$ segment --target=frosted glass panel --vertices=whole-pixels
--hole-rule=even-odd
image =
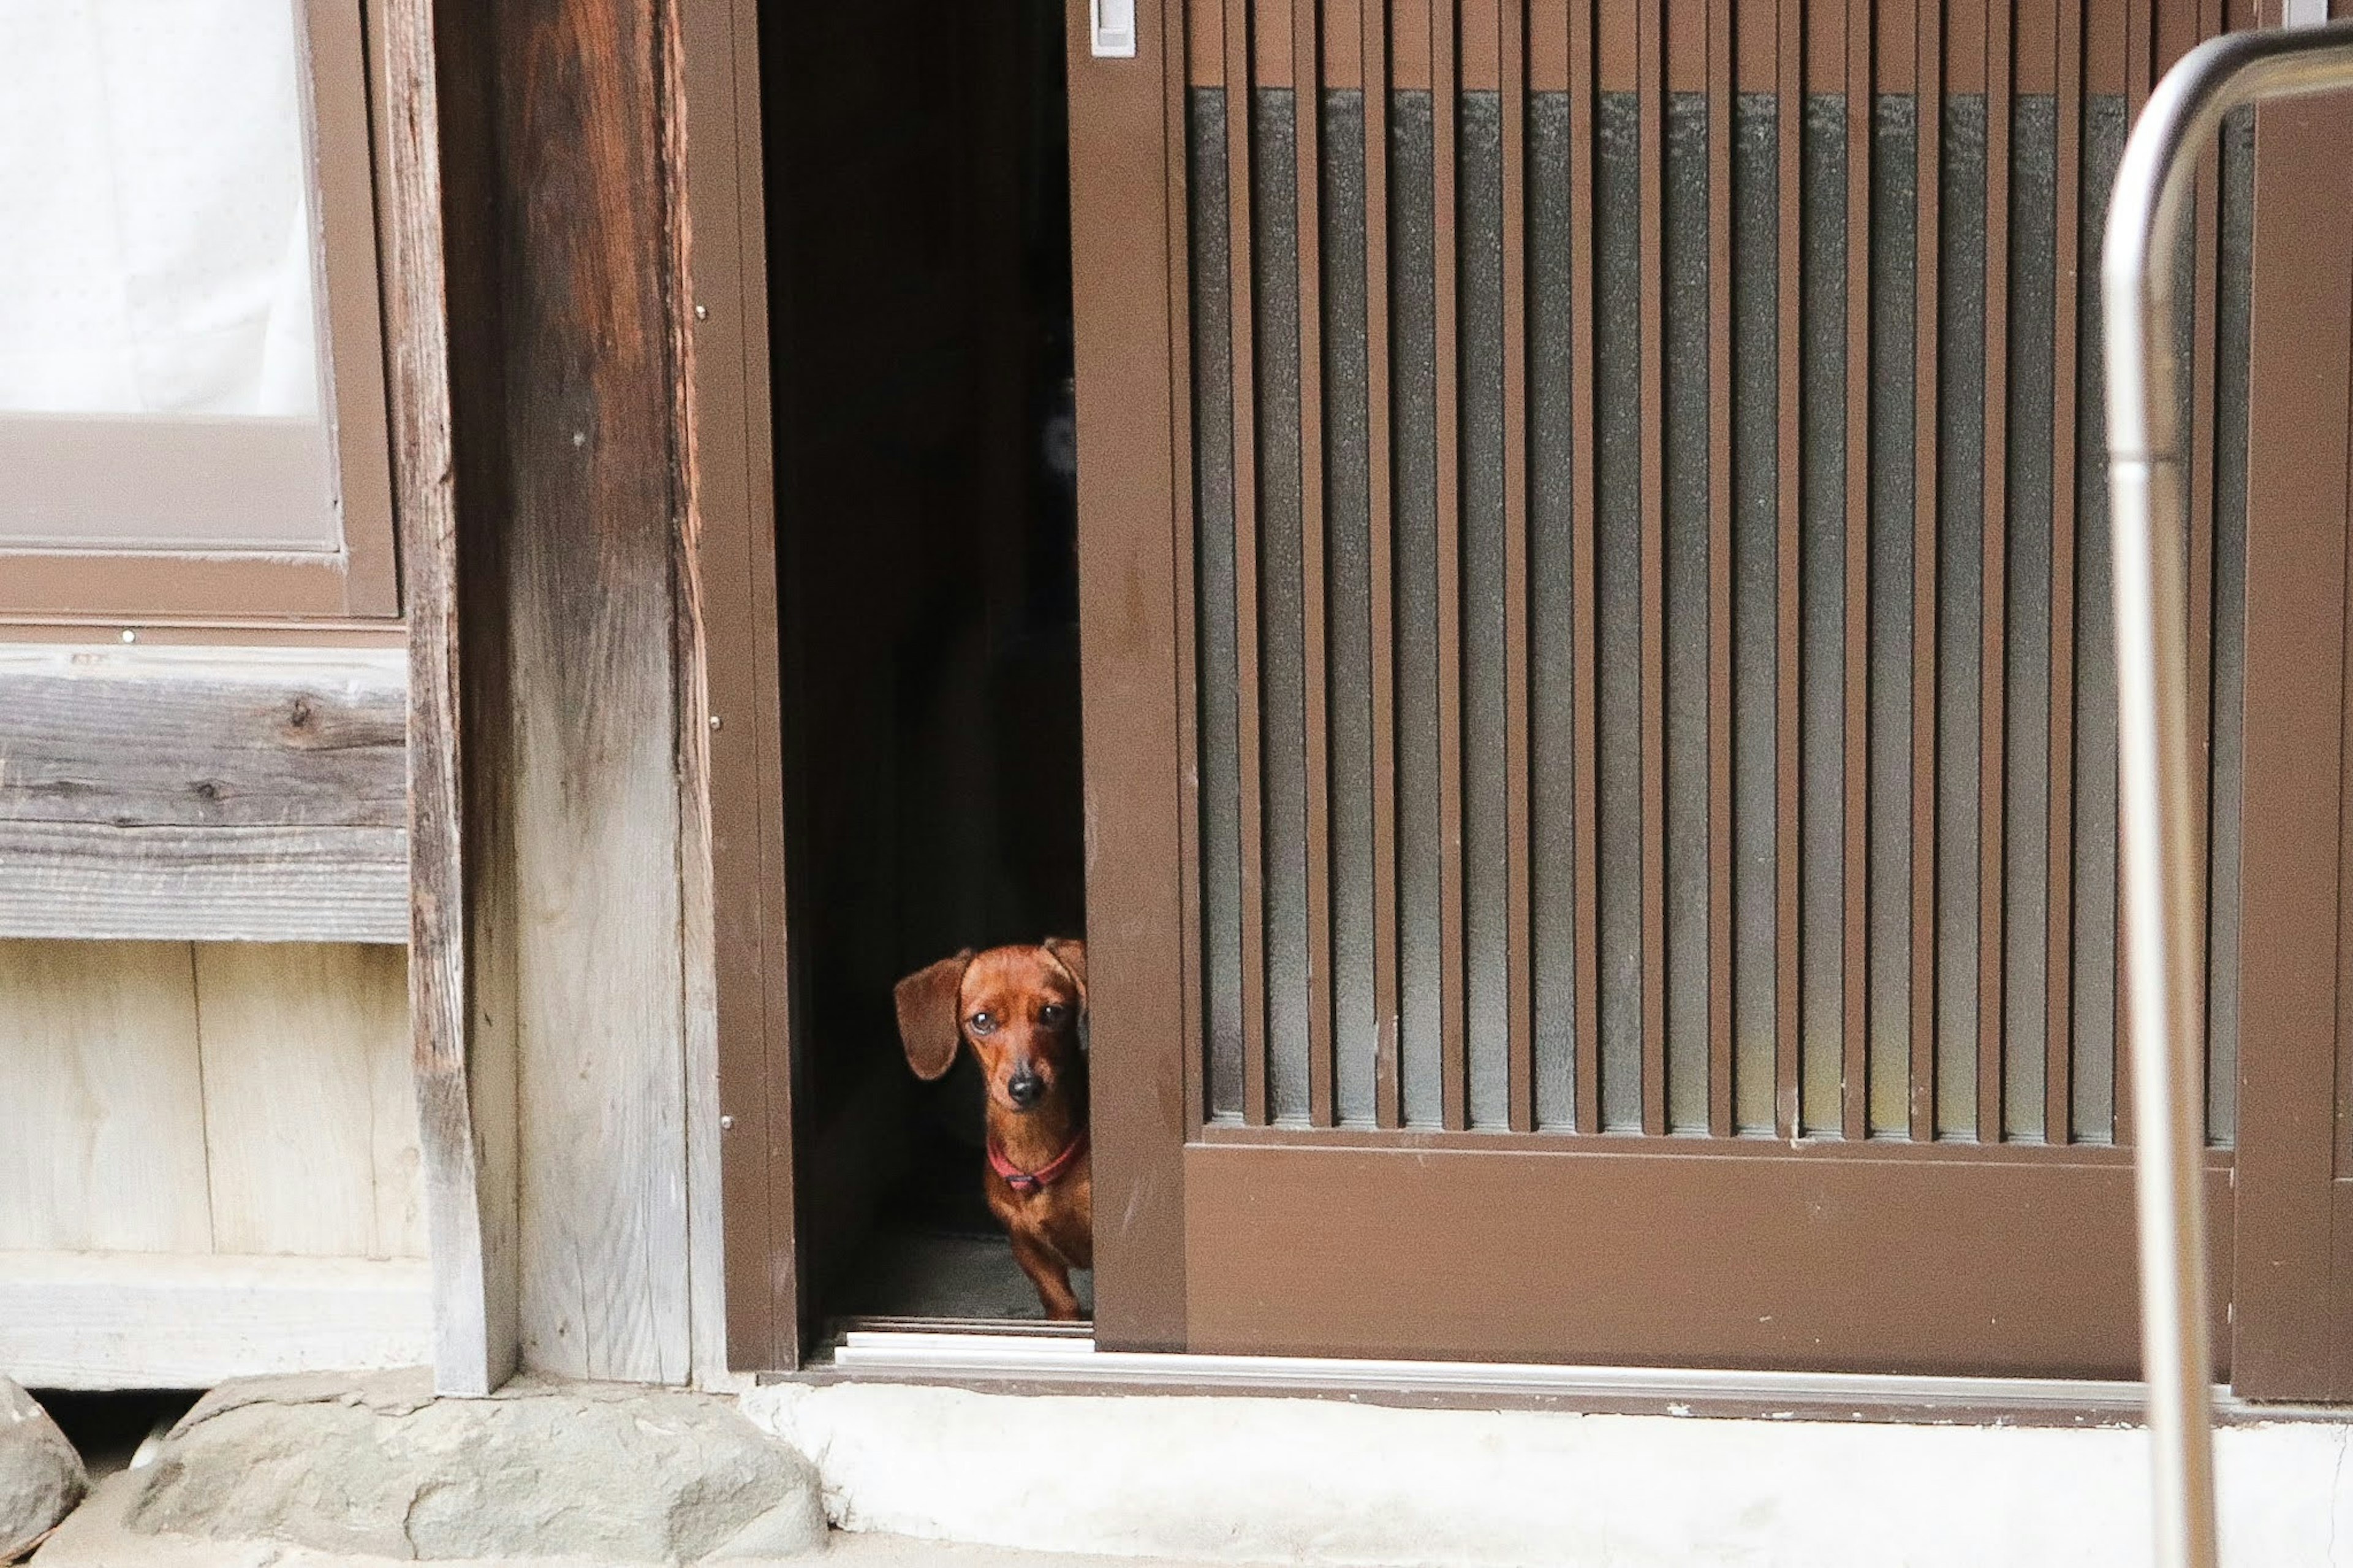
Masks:
[[[332,549],[338,542],[327,421],[297,6],[289,0],[0,0],[0,456],[11,471],[0,505],[0,542],[13,546],[130,548],[195,543],[231,548]],[[144,480],[164,456],[208,501],[190,508]],[[211,500],[243,492],[250,504],[219,507]]]

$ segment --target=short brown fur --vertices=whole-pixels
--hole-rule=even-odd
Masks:
[[[1016,1172],[1042,1172],[1075,1147],[1076,1155],[1044,1185],[1024,1193],[992,1163],[983,1175],[987,1203],[1008,1229],[1015,1258],[1036,1287],[1049,1319],[1071,1321],[1083,1316],[1068,1271],[1092,1267],[1091,1156],[1082,1144],[1087,1131],[1087,1076],[1082,1035],[1086,999],[1084,943],[1050,937],[1039,945],[960,952],[900,981],[893,993],[898,1022],[910,1066],[921,1079],[936,1079],[953,1065],[959,1044],[971,1047],[987,1080],[987,1133],[989,1148]],[[1035,1079],[1030,1104],[1016,1100],[1015,1079]]]

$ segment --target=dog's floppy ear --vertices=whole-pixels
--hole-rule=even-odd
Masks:
[[[961,1037],[959,1014],[960,984],[974,953],[967,948],[901,980],[894,988],[895,1011],[902,1045],[911,1068],[920,1079],[932,1081],[942,1077],[954,1064]]]
[[[1078,985],[1082,1005],[1085,1004],[1087,992],[1086,950],[1083,940],[1060,938],[1049,936],[1040,945],[1069,974]]]

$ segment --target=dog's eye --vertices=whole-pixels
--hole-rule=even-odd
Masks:
[[[1048,1026],[1058,1026],[1066,1016],[1066,1010],[1060,1004],[1047,1004],[1041,1007],[1039,1015],[1040,1020]]]
[[[997,1021],[992,1014],[987,1011],[975,1013],[970,1021],[970,1026],[975,1035],[986,1035],[994,1031]]]

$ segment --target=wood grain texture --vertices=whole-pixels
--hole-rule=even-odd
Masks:
[[[194,950],[195,989],[214,1251],[231,1254],[420,1258],[427,1256],[416,1102],[408,1058],[405,954],[396,948],[310,944],[206,943]]]
[[[405,658],[394,649],[116,648],[16,643],[0,650],[0,820],[127,826],[403,826],[406,796]]]
[[[502,724],[503,755],[476,756],[507,773],[504,822],[513,849],[519,1171],[520,1335],[526,1363],[560,1375],[674,1383],[690,1373],[673,642],[673,410],[659,49],[652,5],[638,0],[517,0],[495,8],[496,134],[504,399],[506,601],[479,624],[504,627],[510,705],[483,722]]]
[[[204,1253],[212,1246],[196,1020],[188,945],[167,942],[0,942],[0,1248]]]
[[[328,1370],[348,1372],[418,1365],[431,1354],[433,1332],[428,1268],[420,1261],[183,1256],[33,1250],[0,1252],[0,1368],[33,1386],[75,1389],[206,1387],[233,1377]]]
[[[407,834],[400,827],[115,827],[68,823],[0,822],[0,937],[68,937],[90,940],[301,941],[399,943],[408,936]]]
[[[726,1375],[732,1361],[745,1367],[797,1365],[797,1265],[791,1227],[793,1176],[786,1138],[742,1137],[723,1159],[723,1106],[745,1128],[790,1128],[789,1045],[780,984],[785,964],[776,572],[756,27],[752,6],[724,0],[667,6],[669,90],[683,110],[668,120],[666,156],[685,176],[668,183],[671,261],[702,314],[673,313],[682,483],[678,593],[682,1012],[686,1047],[690,1287],[693,1379],[707,1386]],[[741,1227],[733,1268],[722,1238],[731,1213]]]
[[[503,772],[479,766],[470,781],[469,721],[501,710],[505,686],[501,637],[480,635],[460,652],[460,596],[495,606],[503,582],[494,531],[478,527],[464,542],[477,545],[461,577],[459,498],[493,517],[501,510],[500,302],[488,215],[494,208],[489,165],[491,63],[482,7],[449,7],[448,71],[441,71],[434,0],[387,0],[376,13],[385,142],[382,198],[396,521],[410,660],[411,1032],[431,1258],[431,1356],[438,1392],[483,1394],[503,1383],[518,1364],[514,1133],[514,965],[507,916],[512,901],[499,832]],[[467,441],[453,438],[460,410],[470,416]],[[452,359],[452,335],[470,351]]]

